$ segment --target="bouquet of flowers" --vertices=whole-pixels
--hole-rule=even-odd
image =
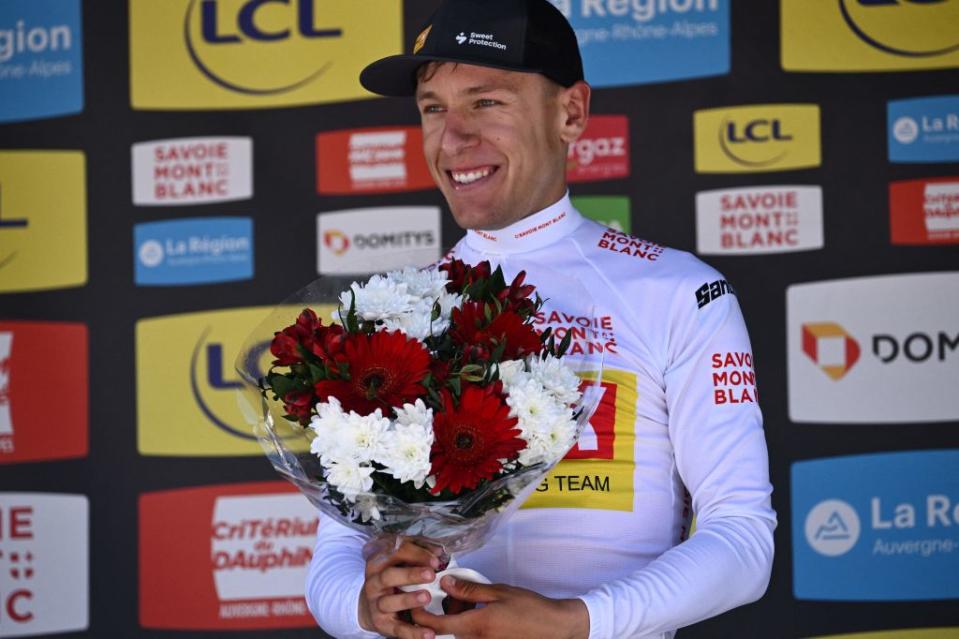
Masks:
[[[296,486],[325,514],[372,537],[383,533],[421,538],[442,546],[447,554],[479,548],[502,513],[519,506],[553,466],[567,454],[602,397],[598,370],[589,381],[579,378],[573,360],[564,356],[571,339],[534,328],[534,317],[544,303],[521,272],[508,284],[501,269],[484,262],[474,266],[453,260],[430,270],[408,268],[375,276],[340,291],[330,323],[309,307],[300,310],[295,322],[275,332],[268,346],[273,359],[266,374],[259,375],[254,364],[266,341],[253,339],[238,360],[238,370],[258,394],[259,411],[254,410],[255,431],[275,468]],[[297,299],[318,297],[309,289]],[[280,307],[292,317],[291,304]]]

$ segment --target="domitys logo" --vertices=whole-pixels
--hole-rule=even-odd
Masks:
[[[803,351],[812,361],[816,363],[825,374],[834,380],[838,380],[845,376],[860,358],[860,348],[858,342],[847,333],[844,328],[834,322],[805,323],[802,328],[802,345]]]

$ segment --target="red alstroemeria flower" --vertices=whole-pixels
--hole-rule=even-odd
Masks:
[[[497,294],[497,299],[503,303],[504,308],[514,311],[523,315],[531,315],[535,310],[535,306],[533,301],[529,298],[535,290],[535,286],[531,285],[524,285],[526,271],[521,271],[514,279],[507,289],[504,289]]]
[[[540,352],[542,345],[538,331],[527,323],[513,310],[504,310],[487,322],[483,302],[465,302],[460,308],[454,308],[451,315],[452,325],[449,333],[455,342],[462,345],[467,354],[474,359],[481,360],[487,359],[497,346],[505,341],[506,346],[501,359],[505,360],[521,358],[529,354]]]
[[[291,391],[283,397],[284,410],[290,415],[296,417],[301,426],[308,424],[311,416],[311,409],[314,401],[313,394],[307,391]]]
[[[473,283],[490,277],[492,273],[492,268],[489,261],[484,261],[472,266],[458,259],[453,259],[448,262],[439,265],[438,269],[447,273],[447,277],[449,281],[446,288],[449,293],[461,293],[466,286]]]
[[[303,348],[325,361],[331,361],[342,349],[342,345],[345,333],[342,327],[338,325],[324,326],[311,309],[307,308],[302,311],[295,323],[276,333],[270,347],[271,352],[277,359],[273,360],[273,365],[288,366],[303,362],[303,356],[299,347]]]
[[[399,407],[425,395],[427,391],[420,383],[429,371],[430,355],[422,343],[408,337],[399,331],[387,332],[377,332],[371,335],[357,334],[345,336],[342,352],[336,357],[337,363],[347,363],[350,376],[349,380],[324,380],[315,384],[315,391],[319,401],[326,401],[330,396],[337,397],[345,411],[353,410],[362,415],[372,414],[378,407],[389,415],[391,407]]]
[[[437,482],[431,492],[438,495],[445,489],[456,495],[464,489],[473,489],[482,481],[494,478],[502,469],[502,460],[512,461],[526,446],[526,442],[520,438],[520,432],[516,427],[518,419],[509,417],[509,408],[505,401],[489,387],[485,388],[470,384],[464,385],[458,406],[455,405],[451,394],[444,390],[442,394],[444,411],[434,413],[434,442],[431,452],[432,470]]]

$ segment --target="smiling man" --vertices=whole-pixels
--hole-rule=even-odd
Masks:
[[[360,76],[365,87],[383,95],[414,96],[421,116],[426,161],[458,224],[468,231],[451,255],[470,263],[488,260],[503,267],[508,279],[523,269],[545,299],[542,323],[567,330],[583,319],[588,326],[580,352],[597,362],[596,344],[602,344],[603,378],[612,406],[562,464],[527,507],[508,518],[482,548],[456,559],[493,580],[492,586],[444,578],[441,585],[458,603],[458,613],[435,616],[424,611],[425,591],[398,589],[430,583],[439,564],[434,554],[412,543],[364,551],[361,535],[323,518],[307,585],[306,599],[320,626],[335,637],[429,639],[441,634],[502,639],[610,639],[671,637],[676,629],[759,598],[765,590],[771,570],[775,513],[771,510],[767,452],[756,397],[749,340],[733,289],[718,273],[691,255],[620,233],[583,218],[570,203],[565,177],[567,151],[586,128],[591,100],[573,30],[548,0],[445,0],[416,40],[412,53],[374,61]],[[697,533],[687,539],[692,511],[697,515]]]

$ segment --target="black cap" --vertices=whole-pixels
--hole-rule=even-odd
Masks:
[[[449,61],[523,72],[539,73],[566,87],[585,78],[575,32],[560,11],[547,0],[444,0],[415,40],[412,54],[390,56],[371,63],[360,73],[360,82],[368,91],[387,96],[409,96],[415,93],[417,68],[430,61]]]

